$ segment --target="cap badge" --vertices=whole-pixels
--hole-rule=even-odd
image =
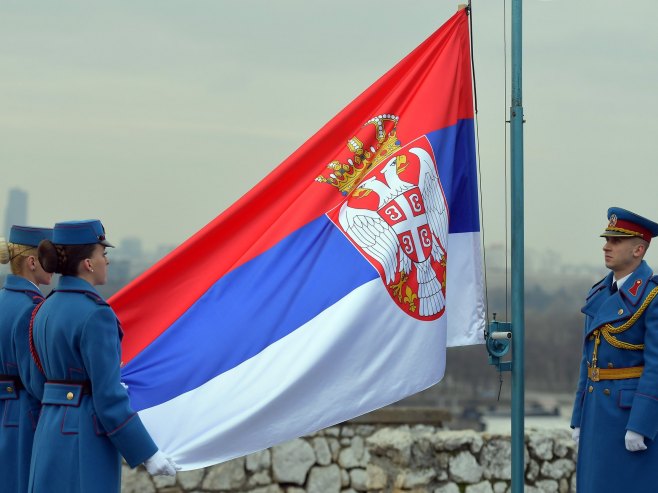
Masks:
[[[608,227],[615,227],[617,223],[617,218],[616,214],[612,214],[610,217]]]

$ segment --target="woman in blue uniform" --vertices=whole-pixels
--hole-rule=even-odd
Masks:
[[[137,414],[131,409],[127,392],[120,382],[120,348],[121,330],[114,312],[93,287],[106,283],[108,263],[104,249],[112,246],[105,238],[104,228],[99,220],[56,223],[52,241],[43,241],[39,246],[39,259],[46,271],[63,274],[57,287],[36,311],[31,328],[32,365],[42,378],[31,378],[29,384],[35,395],[41,395],[42,410],[35,436],[31,463],[29,492],[40,493],[47,491],[69,492],[119,493],[122,455],[131,468],[143,463],[151,474],[175,475],[178,466],[157,448]]]
[[[11,226],[8,243],[0,237],[0,264],[10,263],[11,274],[5,279],[4,287],[0,291],[0,462],[2,469],[2,491],[23,493],[27,491],[33,438],[39,414],[40,402],[26,391],[24,382],[29,378],[27,374],[21,371],[29,366],[30,358],[28,338],[30,316],[36,304],[44,300],[38,285],[50,283],[52,275],[44,271],[37,258],[37,247],[40,241],[52,238],[52,229],[20,226]]]

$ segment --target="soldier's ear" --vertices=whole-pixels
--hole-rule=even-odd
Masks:
[[[647,247],[647,243],[645,241],[641,241],[636,244],[634,248],[633,253],[636,258],[639,257],[643,257],[646,252]]]

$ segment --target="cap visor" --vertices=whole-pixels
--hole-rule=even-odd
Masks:
[[[104,246],[107,247],[115,248],[115,246],[106,240],[103,240],[98,243]]]
[[[614,237],[631,238],[638,237],[638,236],[630,234],[628,234],[620,232],[612,232],[606,231],[599,236],[601,237]]]

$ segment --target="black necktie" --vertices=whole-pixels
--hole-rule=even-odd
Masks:
[[[618,282],[614,281],[611,287],[611,293],[613,294],[617,292],[618,290],[617,283]]]

